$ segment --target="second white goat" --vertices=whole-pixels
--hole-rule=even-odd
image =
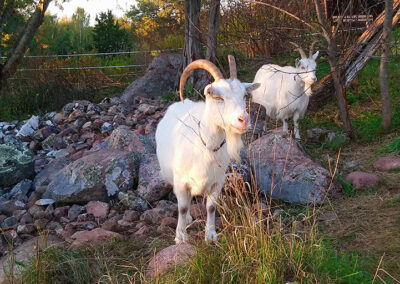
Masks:
[[[278,65],[272,64],[263,65],[257,72],[253,83],[260,83],[261,85],[258,89],[252,92],[252,101],[265,107],[267,116],[271,118],[281,120],[283,124],[283,133],[288,134],[288,128],[287,119],[293,118],[294,126],[294,135],[296,139],[300,139],[300,135],[298,127],[298,119],[304,116],[309,102],[309,98],[312,94],[311,87],[317,80],[315,73],[316,69],[316,61],[319,51],[312,55],[315,42],[310,47],[309,57],[307,57],[304,51],[298,45],[293,43],[298,49],[302,59],[296,59],[296,67],[288,66],[283,67]]]

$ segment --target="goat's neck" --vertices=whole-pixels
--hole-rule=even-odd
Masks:
[[[240,152],[243,146],[243,143],[240,135],[231,130],[230,126],[228,126],[224,129],[216,124],[216,123],[209,118],[214,116],[209,114],[207,109],[206,109],[199,124],[200,125],[199,134],[200,134],[208,149],[213,151],[222,145],[220,144],[226,139],[227,150],[228,154],[231,158],[235,160],[240,161]]]
[[[207,111],[206,111],[199,122],[199,132],[200,138],[205,145],[209,150],[214,150],[221,146],[225,138],[225,134],[224,130],[213,122],[207,114]]]
[[[311,85],[306,83],[297,75],[296,80],[298,83],[299,88],[303,95],[310,96],[311,96],[312,92]]]

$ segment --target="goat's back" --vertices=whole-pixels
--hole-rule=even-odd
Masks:
[[[298,71],[295,67],[289,66],[281,66],[273,64],[268,64],[262,66],[257,72],[253,83],[259,83],[261,84],[259,88],[252,92],[252,96],[253,102],[263,105],[265,107],[267,115],[272,118],[280,118],[282,115],[285,116],[286,109],[295,109],[296,107],[292,103],[296,94],[300,93],[301,94],[304,84],[298,77],[296,80],[296,75]]]
[[[171,105],[167,110],[164,116],[160,121],[157,127],[155,136],[157,149],[157,156],[163,177],[169,183],[173,184],[173,174],[174,160],[177,158],[176,151],[182,152],[188,143],[184,139],[193,135],[190,131],[192,131],[198,127],[195,122],[200,117],[201,109],[205,107],[203,102],[195,103],[190,100],[186,99],[184,103],[178,102]]]

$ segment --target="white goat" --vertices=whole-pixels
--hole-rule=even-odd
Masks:
[[[293,117],[294,127],[294,134],[296,139],[300,139],[298,124],[298,119],[304,116],[309,102],[309,98],[312,94],[311,85],[317,81],[315,73],[316,67],[316,58],[318,57],[319,51],[312,55],[315,42],[311,45],[308,59],[303,49],[296,44],[292,42],[298,49],[302,59],[296,59],[296,67],[288,66],[284,67],[272,64],[263,65],[257,72],[253,83],[260,83],[262,86],[252,93],[253,102],[263,105],[266,110],[266,115],[271,118],[283,121],[283,133],[288,134],[288,125],[286,120]]]
[[[243,145],[241,134],[245,133],[249,126],[249,116],[246,111],[245,94],[256,88],[260,84],[242,83],[236,78],[236,67],[233,56],[229,56],[231,79],[224,79],[221,73],[214,64],[206,60],[197,60],[188,65],[183,72],[180,81],[180,95],[182,102],[178,102],[171,105],[157,127],[156,133],[157,155],[160,164],[161,172],[165,180],[173,185],[174,192],[178,201],[179,216],[176,231],[176,243],[187,241],[186,225],[192,221],[190,214],[190,205],[192,196],[205,194],[207,198],[207,219],[205,241],[216,241],[217,237],[215,227],[215,213],[218,196],[225,181],[225,172],[232,158],[238,160],[240,159],[240,151]],[[216,81],[206,86],[204,93],[206,98],[204,102],[194,102],[188,99],[183,101],[183,89],[186,81],[191,71],[200,68],[208,71]]]

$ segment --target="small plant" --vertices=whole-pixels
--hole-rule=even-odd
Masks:
[[[356,196],[357,192],[356,188],[351,185],[351,181],[350,180],[346,182],[339,174],[337,177],[337,179],[341,185],[342,186],[342,190],[345,196],[352,197]]]
[[[385,147],[388,151],[390,153],[400,154],[400,137],[399,137],[395,139]]]
[[[400,196],[393,198],[390,200],[388,202],[389,205],[400,205]]]

